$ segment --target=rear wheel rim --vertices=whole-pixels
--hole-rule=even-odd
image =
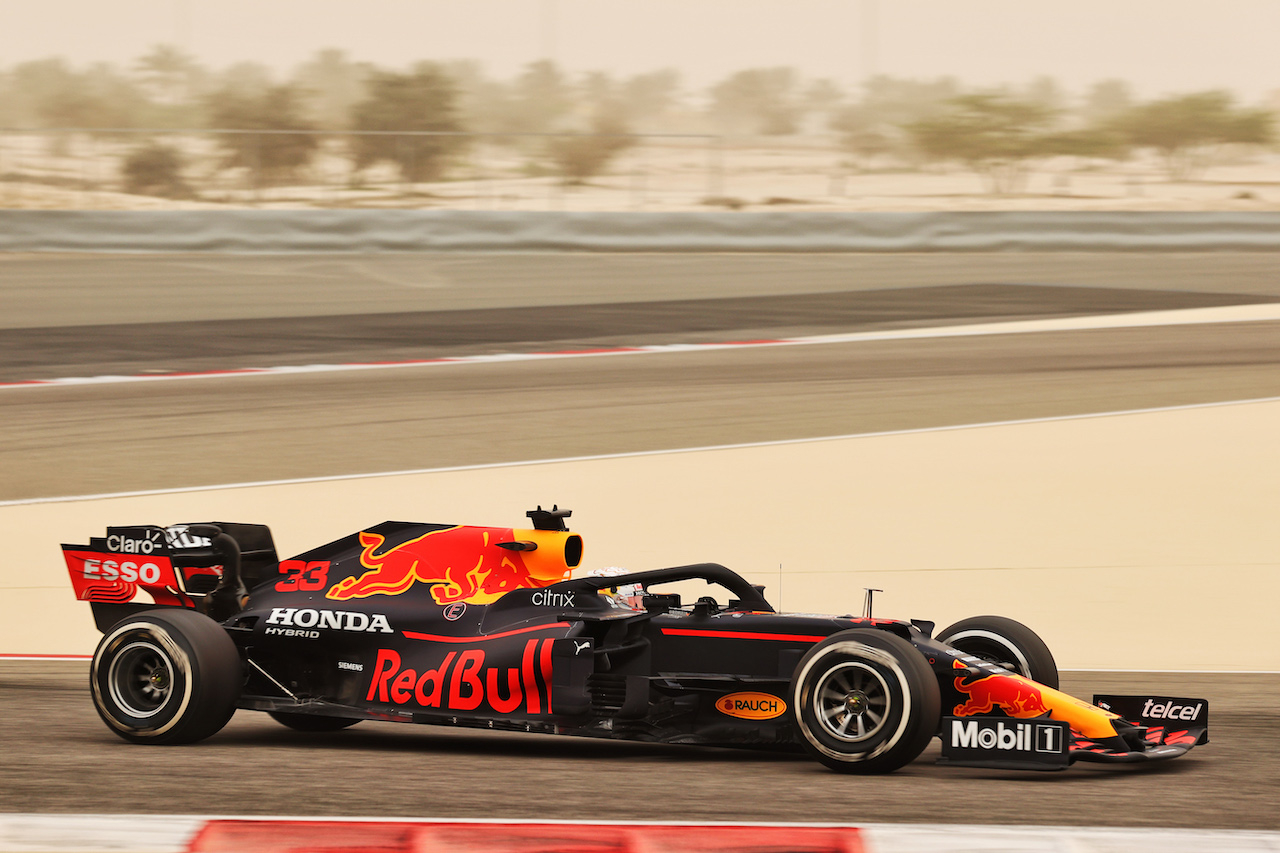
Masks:
[[[108,673],[108,681],[111,697],[115,704],[132,717],[144,719],[154,716],[164,708],[173,692],[173,665],[167,654],[158,646],[148,642],[138,641],[128,645],[117,654],[112,661]]]
[[[882,674],[868,664],[858,661],[846,661],[830,668],[820,677],[814,688],[813,707],[817,721],[826,735],[842,743],[854,744],[866,741],[879,735],[888,723],[894,705],[889,686]]]

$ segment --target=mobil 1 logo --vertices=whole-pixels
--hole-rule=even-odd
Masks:
[[[944,717],[942,728],[942,755],[939,763],[1008,769],[1058,770],[1068,766],[1069,726],[1066,722],[1040,718],[1030,719],[975,717]]]

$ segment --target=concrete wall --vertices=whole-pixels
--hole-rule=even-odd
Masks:
[[[0,573],[0,653],[90,653],[96,641],[87,604],[74,601],[58,549],[59,542],[82,543],[111,524],[160,523],[218,519],[269,523],[282,553],[291,554],[387,518],[495,525],[521,523],[525,509],[554,502],[575,509],[572,525],[587,541],[585,568],[618,564],[633,570],[701,561],[723,562],[768,586],[770,599],[793,611],[858,612],[866,585],[878,587],[877,614],[948,622],[981,612],[1007,615],[1029,623],[1045,637],[1064,668],[1280,671],[1280,535],[1274,518],[1280,502],[1280,401],[1170,411],[841,439],[780,445],[155,495],[0,506],[0,539],[6,546]]]
[[[116,252],[321,252],[486,250],[683,251],[897,251],[1244,250],[1280,250],[1280,213],[1172,212],[954,212],[882,213],[710,212],[705,213],[283,210],[177,211],[46,211],[0,210],[0,252],[57,251]]]

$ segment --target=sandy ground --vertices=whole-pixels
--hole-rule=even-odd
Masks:
[[[42,568],[6,572],[5,618],[0,644],[6,651],[88,653],[96,640],[85,606],[73,600],[57,557],[59,540],[79,542],[113,524],[224,519],[270,523],[283,552],[293,553],[386,518],[479,523],[518,523],[527,507],[553,501],[577,509],[574,526],[589,544],[584,568],[618,564],[634,570],[709,560],[725,563],[768,587],[774,602],[792,611],[858,610],[864,586],[879,587],[878,613],[948,623],[981,611],[1011,615],[1037,627],[1066,668],[1280,671],[1280,628],[1270,616],[1280,588],[1271,514],[1280,499],[1278,480],[1253,473],[1280,470],[1280,401],[1110,417],[938,431],[695,453],[681,453],[161,495],[6,506],[0,516],[12,566]],[[1247,644],[1230,625],[1251,625]],[[1204,625],[1193,643],[1187,633],[1192,625]]]
[[[1017,193],[993,194],[979,174],[954,164],[913,171],[882,164],[860,165],[828,139],[797,139],[779,142],[651,141],[624,153],[604,174],[572,187],[553,176],[531,176],[525,160],[501,150],[481,150],[456,171],[457,178],[443,182],[405,185],[388,169],[374,170],[353,183],[348,162],[332,155],[319,158],[308,176],[286,186],[251,188],[245,175],[212,169],[217,157],[207,152],[193,158],[186,180],[199,191],[196,199],[176,200],[125,194],[120,189],[120,152],[109,145],[81,139],[59,158],[33,139],[0,139],[0,172],[11,176],[0,184],[0,207],[34,209],[173,209],[347,207],[504,210],[677,211],[716,209],[844,211],[1026,210],[1251,211],[1280,209],[1280,154],[1261,150],[1221,150],[1214,165],[1192,180],[1171,181],[1158,159],[1144,154],[1122,163],[1061,157],[1035,161]]]

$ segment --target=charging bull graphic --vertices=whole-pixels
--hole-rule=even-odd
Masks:
[[[956,678],[954,683],[956,690],[969,696],[965,702],[956,706],[953,712],[955,716],[966,716],[988,714],[998,707],[1011,717],[1027,718],[1040,716],[1051,711],[1043,699],[1041,687],[1033,682],[1014,674],[998,674],[978,678],[966,683],[963,676]]]
[[[441,606],[456,603],[489,604],[516,588],[540,588],[567,578],[581,558],[581,540],[576,535],[558,532],[459,526],[431,531],[384,551],[385,536],[367,531],[358,533],[362,549],[359,563],[368,570],[359,576],[346,578],[333,585],[325,595],[329,599],[342,601],[376,595],[399,595],[417,583],[430,584],[432,597]]]

